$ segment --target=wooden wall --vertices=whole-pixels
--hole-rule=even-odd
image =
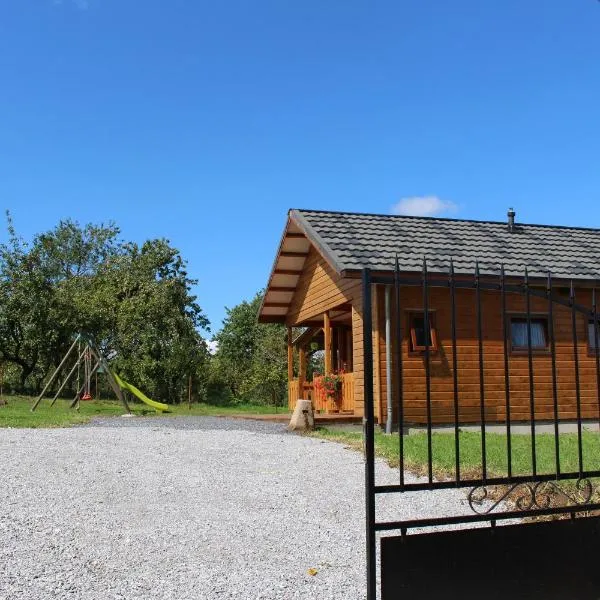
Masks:
[[[471,423],[480,421],[479,362],[474,290],[457,290],[457,369],[461,423]],[[439,351],[431,355],[431,397],[434,423],[453,423],[453,382],[450,298],[448,289],[430,288],[430,308],[435,314]],[[500,422],[505,419],[505,394],[501,299],[498,292],[482,291],[482,306],[484,349],[484,385],[487,422]],[[403,339],[402,344],[404,405],[406,423],[426,423],[426,396],[424,356],[408,354],[407,310],[422,310],[422,292],[420,288],[402,288],[401,294]],[[554,304],[554,319],[560,419],[574,419],[576,414],[575,373],[570,309]],[[587,320],[584,315],[577,315],[578,354],[580,371],[581,399],[584,418],[598,418],[598,407],[595,359],[589,352],[587,342]],[[530,397],[528,362],[527,355],[510,355],[509,364],[511,399],[511,420],[524,421],[530,418]],[[534,354],[533,363],[536,419],[553,419],[551,356]],[[386,379],[384,290],[379,286],[377,295],[376,352],[375,364],[379,364],[379,374],[375,379],[381,404],[375,407],[375,414],[386,415]],[[507,311],[525,313],[525,298],[517,294],[507,294]],[[531,297],[531,311],[547,315],[547,301]],[[591,307],[591,292],[577,290],[577,302]],[[393,394],[394,420],[397,420],[397,398]],[[394,321],[392,329],[392,338],[395,350]]]
[[[360,282],[355,279],[343,279],[335,271],[312,246],[310,250],[296,288],[288,313],[286,321],[288,326],[295,326],[305,321],[315,319],[322,322],[322,316],[325,311],[346,303],[352,302],[356,296],[360,294]]]

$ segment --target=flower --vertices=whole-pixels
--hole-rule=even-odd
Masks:
[[[343,377],[344,373],[343,368],[338,371],[334,371],[331,373],[325,375],[321,378],[320,382],[328,398],[336,398],[339,394],[342,388]]]

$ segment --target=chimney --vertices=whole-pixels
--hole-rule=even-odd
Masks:
[[[515,229],[515,216],[516,214],[512,207],[510,207],[507,214],[508,218],[508,231],[512,233]]]

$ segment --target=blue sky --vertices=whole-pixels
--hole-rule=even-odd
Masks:
[[[350,0],[232,0],[225,2],[167,0],[4,0],[0,5],[0,197],[2,207],[11,210],[19,230],[26,237],[55,225],[60,218],[71,217],[82,222],[116,220],[128,240],[167,236],[182,252],[198,284],[198,300],[217,330],[227,307],[251,297],[266,282],[289,207],[389,213],[393,209],[466,218],[501,220],[512,205],[520,221],[600,227],[600,4],[594,0],[453,0],[402,0],[369,2]]]

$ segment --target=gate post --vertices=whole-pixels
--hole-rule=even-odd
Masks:
[[[376,546],[375,523],[375,476],[374,423],[373,374],[372,314],[371,285],[370,269],[363,269],[362,276],[363,324],[364,393],[364,411],[363,424],[365,431],[365,495],[366,517],[366,538],[367,600],[376,600]]]

